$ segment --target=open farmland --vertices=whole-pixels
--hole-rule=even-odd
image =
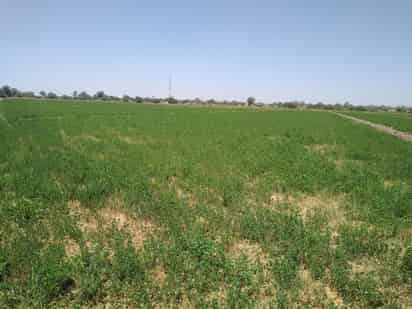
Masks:
[[[412,114],[410,113],[381,112],[345,112],[343,113],[361,119],[388,126],[400,131],[412,133]]]
[[[48,306],[53,307],[97,306],[105,304],[112,307],[223,307],[231,308],[309,305],[317,308],[331,305],[355,307],[393,305],[412,307],[412,144],[327,112],[214,108],[98,103],[11,100],[0,102],[0,307]]]

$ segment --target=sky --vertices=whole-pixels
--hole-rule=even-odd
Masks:
[[[75,90],[85,90],[92,95],[99,89],[113,95],[168,97],[168,79],[172,75],[172,95],[177,98],[195,98],[225,100],[245,100],[250,95],[263,102],[292,101],[335,103],[348,101],[353,104],[396,105],[412,106],[412,1],[362,0],[263,1],[223,0],[196,1],[190,0],[158,1],[53,0],[0,0],[0,85],[8,84],[21,90],[52,91],[58,94],[70,94]]]

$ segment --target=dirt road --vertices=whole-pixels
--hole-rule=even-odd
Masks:
[[[391,127],[386,126],[384,125],[378,124],[368,121],[354,117],[336,112],[333,112],[336,114],[344,118],[346,118],[358,123],[364,124],[369,126],[377,130],[397,137],[403,140],[407,141],[412,142],[412,134],[410,133],[405,132],[396,130]]]

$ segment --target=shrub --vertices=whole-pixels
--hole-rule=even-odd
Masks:
[[[248,96],[247,101],[248,106],[250,106],[256,103],[254,102],[256,101],[254,97],[249,97]]]

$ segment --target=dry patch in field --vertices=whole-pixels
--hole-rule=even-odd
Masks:
[[[178,199],[183,201],[186,202],[189,207],[193,207],[196,205],[197,201],[193,194],[184,190],[177,182],[177,178],[173,176],[169,178],[168,183],[169,190],[173,190],[175,193]]]
[[[273,192],[270,197],[270,202],[276,204],[285,203],[289,203],[293,200],[292,196],[291,196],[288,194],[276,192]]]
[[[110,130],[109,134],[113,136],[122,142],[129,145],[141,145],[148,144],[154,141],[154,139],[149,136],[134,132],[130,132],[131,135],[125,135],[124,133],[117,130]]]
[[[303,305],[316,305],[322,307],[326,307],[331,304],[334,304],[338,306],[343,306],[344,302],[337,292],[328,285],[324,283],[319,280],[315,280],[312,276],[309,270],[305,270],[302,266],[298,273],[300,279],[302,284],[302,288],[299,294],[299,303]]]
[[[102,140],[92,135],[84,134],[77,136],[71,136],[67,135],[65,131],[62,128],[60,131],[60,135],[64,145],[71,145],[76,142],[78,141],[83,142],[85,141],[92,142],[96,143],[101,141]]]
[[[345,165],[345,160],[341,159],[336,159],[334,162],[337,169],[339,170],[343,170],[343,169]]]
[[[258,280],[260,282],[259,289],[256,293],[256,306],[259,308],[269,308],[270,305],[275,298],[276,290],[271,267],[269,255],[266,253],[258,243],[251,242],[247,240],[238,240],[231,245],[228,251],[230,257],[235,260],[243,256],[245,256],[248,262],[262,267],[261,272],[254,274],[254,280]],[[221,296],[220,300],[225,300],[222,296],[226,297],[226,291],[222,288],[217,292]]]
[[[118,137],[120,141],[130,145],[136,145],[140,144],[141,145],[150,143],[152,141],[150,138],[141,136],[137,136],[133,137],[119,134]]]
[[[66,255],[66,256],[70,257],[77,256],[80,254],[80,247],[77,242],[76,243],[73,239],[66,237],[64,240],[64,247]]]
[[[407,184],[407,183],[400,180],[389,179],[385,179],[383,182],[384,188],[386,189],[390,189],[395,187],[406,188]]]
[[[393,187],[397,184],[396,183],[395,181],[386,179],[385,181],[384,179],[384,184],[383,182],[385,188],[388,189]]]
[[[102,219],[101,223],[104,228],[110,227],[113,223],[119,230],[124,230],[131,236],[133,244],[137,248],[141,248],[144,242],[150,234],[154,231],[155,227],[153,223],[148,220],[142,220],[133,215],[129,212],[124,209],[123,204],[123,200],[118,197],[111,197],[106,201],[105,208],[98,210],[98,216]]]
[[[324,215],[327,217],[329,226],[333,229],[335,229],[345,221],[345,213],[342,208],[342,204],[344,203],[344,196],[331,196],[320,194],[315,195],[301,195],[295,202],[299,208],[298,210],[303,219],[306,220],[310,217],[314,215],[319,213]]]
[[[213,204],[216,203],[220,204],[224,202],[224,199],[222,195],[215,189],[209,187],[205,189],[206,195],[206,197],[207,201]]]
[[[254,263],[258,263],[262,265],[267,265],[269,260],[268,256],[263,250],[257,243],[253,243],[247,240],[241,240],[236,242],[230,247],[229,252],[232,257],[236,259],[242,256],[242,255],[246,257],[250,262]]]
[[[154,269],[151,274],[153,281],[156,282],[159,286],[163,286],[166,280],[167,276],[167,275],[163,266],[161,265],[157,265]]]
[[[378,269],[378,265],[374,260],[366,258],[360,258],[349,262],[353,274],[364,274],[373,272],[377,270]]]
[[[219,309],[220,308],[224,308],[227,302],[227,290],[225,286],[223,285],[221,285],[217,290],[210,293],[206,296],[206,300],[210,303],[214,303],[213,302],[217,303]]]
[[[76,136],[76,140],[77,138],[79,139],[89,141],[95,142],[99,142],[102,140],[92,135],[81,135],[77,137]]]
[[[98,223],[96,219],[87,208],[82,207],[80,201],[76,200],[70,200],[68,203],[70,214],[78,219],[78,225],[82,231],[83,232],[96,232],[98,227]]]
[[[412,308],[412,298],[410,290],[410,288],[408,289],[404,287],[400,286],[398,286],[394,294],[396,295],[397,293],[399,301],[403,306],[402,308]]]
[[[202,226],[207,226],[208,224],[208,220],[202,216],[200,216],[196,219],[196,223]]]
[[[81,206],[80,201],[69,201],[68,205],[71,214],[78,218],[78,224],[82,232],[91,233],[96,232],[99,230],[107,230],[114,225],[117,229],[125,231],[130,235],[133,245],[137,248],[143,247],[144,242],[150,234],[154,231],[155,227],[153,223],[148,220],[141,220],[123,208],[123,201],[117,197],[111,197],[105,202],[105,207],[92,214],[89,210]]]
[[[324,155],[334,151],[335,149],[336,151],[336,147],[335,145],[325,144],[314,144],[310,145],[306,145],[305,147],[308,151],[322,155]]]
[[[189,297],[186,295],[182,295],[179,300],[179,302],[177,305],[174,303],[168,303],[166,302],[157,304],[153,307],[156,309],[178,308],[187,309],[193,309],[197,307],[191,302]]]
[[[274,208],[279,204],[286,203],[290,205],[292,209],[296,208],[296,209],[304,221],[306,221],[314,215],[319,214],[323,215],[327,217],[329,226],[333,229],[335,229],[345,221],[345,213],[342,207],[344,203],[344,195],[329,195],[324,193],[314,194],[304,194],[300,193],[296,194],[288,194],[275,192],[270,195],[270,203],[269,207]]]
[[[129,136],[118,136],[119,140],[127,144],[132,145],[139,144],[143,144],[143,141],[139,140],[136,139]]]

